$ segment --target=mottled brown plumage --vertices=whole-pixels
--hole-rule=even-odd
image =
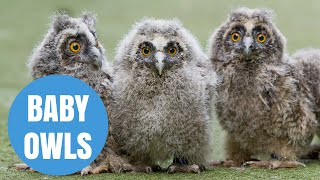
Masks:
[[[309,89],[311,93],[310,100],[314,106],[314,110],[316,114],[316,118],[318,122],[318,124],[320,127],[320,50],[318,49],[313,49],[309,48],[311,49],[303,49],[299,50],[293,54],[291,59],[290,59],[289,63],[293,65],[295,69],[298,73],[303,75],[300,81],[306,85]],[[320,159],[320,145],[316,143],[316,145],[311,146],[309,151],[307,153],[303,158],[318,159]],[[320,128],[319,126],[316,134],[320,137]]]
[[[301,82],[306,84],[305,85],[310,89],[312,95],[312,99],[311,100],[314,105],[314,109],[316,113],[317,120],[320,125],[320,50],[318,49],[302,49],[293,54],[291,58],[289,63],[291,63],[298,72],[303,75],[303,79],[301,79]],[[320,135],[320,131],[316,134]]]
[[[227,164],[238,165],[250,160],[252,155],[270,155],[274,158],[282,161],[274,163],[274,161],[250,162],[245,164],[255,167],[266,167],[273,166],[273,168],[284,167],[295,167],[303,164],[296,162],[298,154],[302,153],[309,144],[318,125],[314,108],[313,93],[308,85],[304,82],[303,75],[295,70],[293,66],[287,63],[290,57],[286,54],[286,42],[284,37],[272,22],[271,18],[272,14],[269,10],[257,9],[240,8],[232,12],[228,20],[217,29],[209,41],[209,51],[208,55],[215,67],[218,73],[223,79],[221,85],[217,88],[218,94],[218,98],[216,106],[218,118],[220,123],[227,133],[226,146]]]
[[[209,86],[214,86],[217,79],[213,70],[209,71],[211,67],[209,61],[201,49],[197,41],[182,25],[179,21],[170,20],[145,19],[135,25],[119,46],[114,65],[115,71],[113,88],[114,102],[111,109],[111,120],[114,126],[114,138],[119,144],[121,150],[129,155],[130,162],[136,165],[154,166],[158,163],[162,163],[175,157],[183,158],[190,162],[185,167],[170,166],[168,172],[186,171],[199,172],[201,168],[197,165],[206,165],[210,152],[210,129],[209,98]]]
[[[112,77],[111,79],[112,70],[105,58],[104,49],[100,42],[98,40],[95,30],[95,16],[90,13],[84,13],[81,18],[74,18],[70,17],[66,14],[58,14],[53,17],[52,23],[44,39],[37,47],[34,51],[29,61],[29,68],[34,79],[53,74],[59,74],[73,76],[85,82],[95,90],[100,96],[110,117],[109,108],[112,100],[111,89]],[[117,146],[113,140],[112,133],[112,125],[109,120],[109,127],[108,140],[102,151],[92,164],[82,170],[80,175],[85,175],[89,173],[99,173],[104,171],[111,172],[120,172],[124,167],[130,172],[130,164],[128,164],[125,156],[118,156],[116,150]]]

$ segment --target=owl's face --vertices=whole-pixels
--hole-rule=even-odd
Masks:
[[[144,19],[136,24],[119,45],[117,49],[117,53],[115,59],[116,62],[115,69],[117,68],[117,64],[121,65],[124,69],[131,69],[137,74],[147,73],[153,76],[149,77],[163,77],[170,74],[168,72],[174,72],[189,63],[195,63],[200,59],[206,59],[206,57],[203,53],[198,42],[182,25],[178,20],[172,20],[154,19]]]
[[[146,67],[154,70],[161,76],[164,71],[168,70],[174,66],[178,66],[184,58],[184,49],[181,42],[177,39],[173,37],[166,37],[160,34],[156,34],[151,37],[140,37],[142,41],[137,43],[135,50],[134,49],[135,55],[135,59],[137,63],[142,64]]]
[[[56,52],[61,65],[64,66],[73,66],[78,63],[82,63],[87,64],[94,68],[100,68],[104,60],[104,53],[102,48],[98,40],[95,32],[94,25],[95,18],[89,14],[85,14],[82,18],[72,18],[65,15],[57,17],[53,25],[54,27],[54,33],[56,36],[55,42],[56,48]]]
[[[270,16],[267,11],[258,9],[252,9],[242,8],[233,12],[226,24],[222,26],[218,30],[215,35],[216,36],[212,45],[214,54],[215,52],[219,60],[229,61],[233,63],[241,64],[256,64],[278,60],[280,60],[283,54],[285,41],[282,35],[276,28],[271,21]]]
[[[227,31],[225,36],[225,40],[224,44],[227,51],[231,51],[234,55],[234,57],[247,61],[254,61],[259,59],[259,58],[268,56],[268,49],[273,46],[274,38],[271,33],[269,27],[265,23],[261,23],[254,21],[247,20],[242,22],[235,22],[231,24],[231,26]]]

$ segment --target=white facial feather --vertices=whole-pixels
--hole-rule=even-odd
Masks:
[[[152,43],[155,47],[157,51],[164,51],[165,46],[167,46],[167,44],[169,41],[169,40],[164,38],[163,36],[159,35],[155,37],[152,41]]]

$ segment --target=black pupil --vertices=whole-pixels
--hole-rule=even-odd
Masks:
[[[80,47],[76,44],[75,45],[74,43],[73,48],[76,52],[79,48]]]
[[[144,50],[144,54],[149,54],[150,52],[148,48],[145,48]]]
[[[171,48],[170,51],[171,54],[174,54],[175,52],[174,48]]]
[[[237,41],[239,37],[236,33],[234,36],[235,41],[236,39]]]
[[[260,35],[262,36],[259,36],[259,40],[262,41],[264,41],[264,36]]]

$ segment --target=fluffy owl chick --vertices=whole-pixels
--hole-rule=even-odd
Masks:
[[[240,165],[245,162],[250,160],[252,155],[271,155],[274,161],[247,162],[247,165],[272,168],[289,167],[296,167],[303,164],[296,161],[298,156],[310,142],[318,124],[313,107],[311,92],[309,88],[305,86],[305,82],[300,81],[301,74],[297,73],[293,67],[287,63],[289,57],[286,55],[286,41],[284,37],[277,28],[272,21],[272,11],[261,9],[257,9],[239,8],[231,13],[227,21],[220,26],[213,34],[209,40],[208,51],[209,58],[213,63],[217,72],[223,79],[218,88],[217,86],[218,98],[216,108],[219,122],[227,132],[226,147],[227,160],[224,165]]]
[[[200,172],[199,165],[205,165],[210,151],[210,125],[207,104],[209,97],[207,92],[209,86],[213,86],[217,78],[212,70],[208,71],[210,64],[195,38],[176,20],[167,20],[145,19],[135,25],[129,33],[119,45],[114,65],[114,82],[113,87],[114,103],[111,109],[111,120],[113,125],[115,141],[119,144],[121,150],[129,155],[131,164],[150,167],[174,157],[180,157],[188,160],[189,165],[173,165],[169,167],[168,172],[184,171]],[[205,84],[210,78],[212,84]]]
[[[315,106],[314,105],[314,110],[316,114],[316,118],[319,124],[320,124],[320,50],[318,49],[313,49],[309,48],[311,49],[305,49],[299,50],[295,53],[293,55],[291,59],[290,58],[290,62],[299,73],[303,75],[301,79],[301,83],[304,83],[304,86],[309,88],[312,93],[312,95],[311,99],[310,99]],[[310,147],[311,148],[305,157],[306,158],[319,159],[320,155],[320,147],[319,145],[315,145]],[[317,134],[320,138],[320,130],[318,130]]]
[[[311,99],[314,105],[314,109],[316,113],[316,117],[319,124],[320,124],[320,50],[318,49],[302,49],[293,54],[292,59],[291,57],[290,62],[299,73],[303,75],[303,78],[301,79],[301,83],[305,83],[304,86],[308,87],[310,90],[312,94],[312,99]],[[318,133],[319,137],[320,135],[320,130]]]
[[[81,18],[74,18],[64,14],[58,14],[53,17],[52,23],[45,37],[35,50],[29,61],[29,66],[33,78],[35,79],[52,74],[58,74],[69,75],[80,79],[88,84],[99,94],[108,110],[111,103],[111,70],[105,59],[104,49],[98,40],[95,30],[95,16],[90,13],[84,13]],[[126,164],[126,160],[115,155],[115,145],[112,136],[112,125],[109,123],[109,129],[108,142],[101,153],[93,163],[81,172],[82,175],[89,173],[99,173],[101,170],[115,172],[120,171],[121,165]]]

